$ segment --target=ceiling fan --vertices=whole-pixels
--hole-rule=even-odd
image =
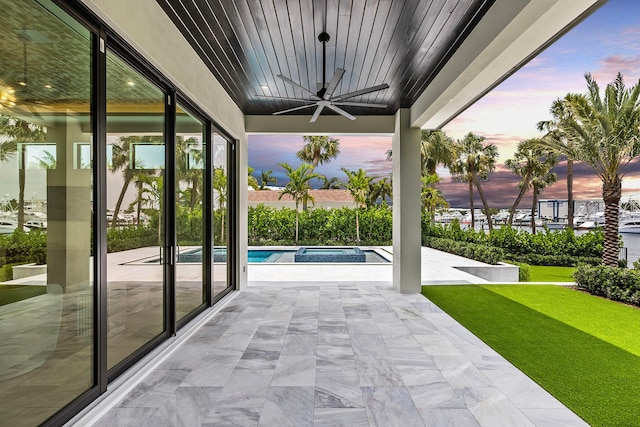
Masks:
[[[278,75],[279,78],[290,84],[299,88],[308,95],[310,99],[306,99],[278,97],[263,95],[256,95],[259,97],[282,100],[295,101],[303,102],[309,104],[272,113],[275,115],[283,114],[312,107],[317,107],[310,120],[311,123],[315,122],[325,107],[351,120],[357,119],[339,106],[367,107],[374,108],[385,108],[388,106],[384,104],[349,102],[344,100],[358,96],[386,89],[390,86],[386,83],[347,93],[334,95],[334,92],[345,73],[345,69],[337,68],[327,87],[326,82],[326,44],[330,39],[330,35],[323,31],[318,37],[323,46],[323,75],[322,88],[316,93],[300,85],[289,78],[282,75]]]

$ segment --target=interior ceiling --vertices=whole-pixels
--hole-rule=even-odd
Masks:
[[[356,115],[392,115],[400,108],[410,107],[493,2],[488,0],[263,0],[156,0],[244,113],[250,115],[263,115],[303,105],[299,102],[261,98],[256,95],[309,99],[308,94],[277,77],[283,75],[316,93],[322,86],[322,46],[317,36],[325,30],[331,38],[327,43],[326,84],[330,81],[336,68],[343,68],[345,73],[334,94],[342,94],[385,83],[389,85],[388,89],[352,98],[348,101],[385,104],[388,108],[344,107],[349,113]],[[314,112],[310,108],[292,114],[310,115]]]

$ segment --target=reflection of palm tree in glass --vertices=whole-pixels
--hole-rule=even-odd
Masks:
[[[119,170],[122,170],[124,182],[114,209],[112,224],[112,228],[117,225],[119,211],[120,211],[124,197],[132,180],[136,177],[136,172],[145,169],[141,162],[144,160],[135,158],[135,168],[131,161],[132,157],[132,152],[133,146],[137,143],[145,142],[150,143],[163,144],[164,140],[163,136],[137,136],[122,137],[115,143],[113,144],[112,159],[110,166],[110,170],[114,173]]]
[[[214,169],[213,182],[213,188],[216,193],[214,198],[217,198],[219,210],[221,218],[220,243],[223,243],[225,238],[224,234],[225,226],[225,210],[227,195],[227,177],[225,171],[223,167],[217,167]]]
[[[56,169],[57,164],[57,160],[55,156],[50,152],[46,150],[43,153],[43,157],[40,157],[36,158],[38,165],[41,169]]]
[[[162,224],[163,200],[164,200],[163,193],[163,186],[164,178],[162,174],[156,176],[146,175],[141,175],[139,178],[142,183],[142,186],[140,192],[140,197],[141,205],[157,212],[158,222],[158,231],[157,229],[158,244],[161,244],[162,240]]]
[[[0,160],[5,160],[9,158],[18,151],[19,143],[38,142],[44,142],[46,138],[45,128],[31,123],[24,120],[8,116],[2,115],[0,118],[0,133],[10,138],[11,142],[2,143],[3,147],[0,151]],[[24,208],[25,204],[24,197],[24,193],[26,177],[25,171],[26,165],[25,152],[26,147],[24,143],[20,148],[21,153],[18,157],[20,164],[18,165],[19,177],[18,219],[18,229],[22,231],[24,224]]]
[[[187,184],[186,190],[181,191],[182,196],[181,201],[187,205],[192,212],[197,204],[201,200],[202,190],[201,186],[203,173],[204,151],[193,147],[198,147],[199,142],[194,138],[184,139],[178,135],[176,143],[177,169],[177,178],[178,186],[182,181]]]

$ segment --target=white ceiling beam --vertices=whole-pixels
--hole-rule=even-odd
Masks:
[[[559,37],[607,1],[605,0],[497,0],[463,42],[411,108],[411,126],[426,129],[434,129],[442,127],[547,47]]]
[[[352,121],[337,115],[321,115],[316,122],[309,123],[310,116],[300,115],[275,116],[271,115],[246,115],[245,120],[245,131],[249,134],[298,134],[311,135],[315,134],[324,135],[330,134],[339,135],[349,134],[354,135],[386,134],[393,135],[395,131],[395,116],[358,116],[356,120]]]

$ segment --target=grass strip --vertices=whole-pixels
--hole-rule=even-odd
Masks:
[[[485,285],[484,288],[520,303],[530,308],[632,353],[640,357],[640,309],[602,298],[596,297],[574,289],[570,289],[555,285]]]
[[[574,282],[573,274],[575,270],[575,267],[554,266],[542,266],[532,265],[529,267],[530,273],[530,282],[553,282],[557,283],[562,282]]]
[[[46,286],[16,285],[0,285],[0,306],[6,305],[12,303],[26,299],[46,293]]]
[[[640,357],[512,300],[480,286],[467,285],[463,286],[423,286],[423,294],[543,387],[592,426],[640,426],[640,408],[638,404],[640,393]]]

